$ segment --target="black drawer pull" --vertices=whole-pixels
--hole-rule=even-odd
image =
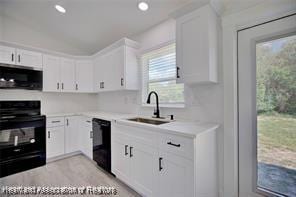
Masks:
[[[182,146],[179,144],[175,144],[171,142],[168,142],[167,144],[173,146],[178,147]]]
[[[62,121],[52,121],[52,123],[60,123]]]
[[[180,78],[179,71],[180,69],[181,68],[177,67],[176,74],[177,76],[175,77]]]
[[[159,160],[159,171],[161,171],[163,169],[162,164],[162,159],[164,158],[160,157]]]
[[[130,147],[130,157],[133,157],[132,151],[133,147]]]
[[[125,145],[125,155],[128,155],[127,149],[128,147],[128,145]]]

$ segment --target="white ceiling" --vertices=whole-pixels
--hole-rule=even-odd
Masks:
[[[148,0],[150,8],[147,12],[142,12],[137,9],[137,4],[138,0],[0,0],[1,13],[17,20],[32,27],[36,27],[54,37],[72,44],[87,53],[92,54],[98,51],[113,42],[118,40],[123,37],[128,37],[144,31],[150,27],[155,25],[168,18],[169,13],[183,6],[192,0]],[[67,11],[64,15],[57,12],[53,6],[57,3],[63,5]]]
[[[201,4],[211,0],[145,0],[149,3],[150,9],[146,12],[142,12],[137,9],[137,3],[141,0],[0,0],[0,14],[13,18],[26,25],[37,28],[42,32],[52,36],[60,41],[69,43],[88,54],[92,54],[123,37],[130,37],[142,32],[155,25],[167,19],[172,12],[184,6],[193,1]],[[223,8],[228,8],[232,9],[237,8],[242,9],[261,1],[263,0],[213,0],[220,1]],[[54,9],[55,4],[63,5],[66,9],[67,13],[63,15]]]

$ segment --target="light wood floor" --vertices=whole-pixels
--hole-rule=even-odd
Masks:
[[[0,179],[0,185],[3,186],[64,186],[73,186],[77,187],[82,186],[101,186],[114,187],[118,192],[117,196],[128,197],[136,197],[141,196],[134,191],[114,177],[106,173],[102,170],[97,167],[94,163],[82,155],[79,155],[68,158],[49,163],[45,166],[37,168],[27,171],[8,176]]]

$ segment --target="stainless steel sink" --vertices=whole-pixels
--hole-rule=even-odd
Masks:
[[[151,119],[136,117],[138,118],[134,118],[128,119],[126,120],[137,122],[144,123],[148,124],[159,125],[167,123],[169,123],[169,121],[159,120]]]

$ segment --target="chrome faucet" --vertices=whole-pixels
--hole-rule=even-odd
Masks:
[[[156,100],[156,109],[154,110],[154,114],[156,118],[160,118],[159,102],[158,94],[154,91],[151,91],[148,96],[147,103],[148,104],[150,104],[151,103],[150,98],[152,94],[155,94]]]

